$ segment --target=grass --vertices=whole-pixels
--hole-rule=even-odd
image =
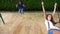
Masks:
[[[3,18],[6,23],[5,25],[3,24],[2,23],[1,19],[0,22],[1,25],[0,26],[0,34],[46,34],[46,30],[43,17],[43,13],[41,12],[25,12],[22,16],[20,13],[14,12],[1,12]],[[58,21],[57,18],[58,17],[56,12],[54,19],[56,21]],[[52,12],[47,12],[50,13]]]

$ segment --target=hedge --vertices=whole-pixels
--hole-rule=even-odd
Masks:
[[[13,11],[11,10],[15,11],[19,9],[17,8],[16,7],[17,2],[18,4],[18,0],[0,0],[0,11],[2,10],[6,10]],[[25,4],[24,10],[42,10],[41,5],[42,0],[27,0],[23,0],[24,6]],[[60,0],[43,0],[44,1],[45,9],[47,10],[51,10],[49,11],[53,10],[54,4],[56,1],[58,5],[57,8],[59,11],[60,7]]]

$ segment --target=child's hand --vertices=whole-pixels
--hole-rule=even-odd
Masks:
[[[24,7],[25,7],[24,3],[23,6]]]
[[[57,4],[56,2],[54,6],[56,9]]]
[[[57,3],[55,3],[55,6],[57,6]]]
[[[17,3],[16,6],[17,7],[18,7]]]
[[[41,4],[43,5],[44,4],[43,0]]]

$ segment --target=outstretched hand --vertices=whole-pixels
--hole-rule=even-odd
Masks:
[[[54,6],[56,9],[57,4],[56,2]]]
[[[55,3],[55,6],[57,6],[57,3]]]
[[[17,3],[16,5],[16,9],[18,7]]]
[[[41,4],[43,5],[44,4],[43,0]]]

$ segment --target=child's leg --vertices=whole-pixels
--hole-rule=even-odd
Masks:
[[[22,11],[20,10],[20,8],[18,12]]]
[[[23,9],[21,9],[21,13],[24,13]]]

